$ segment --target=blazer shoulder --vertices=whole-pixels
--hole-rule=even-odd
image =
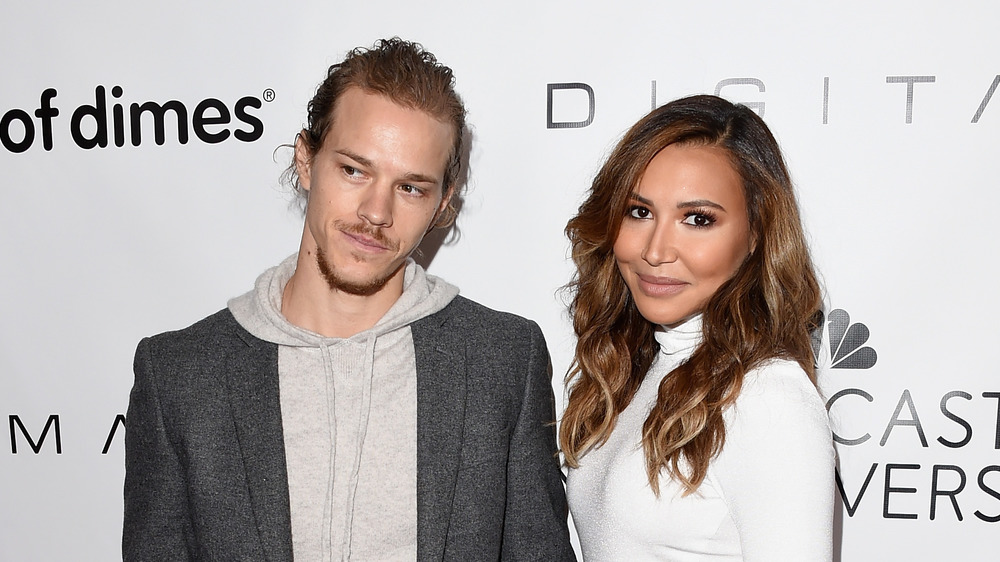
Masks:
[[[459,295],[454,298],[446,307],[434,314],[424,319],[429,323],[441,326],[451,325],[471,333],[495,334],[509,336],[519,334],[540,337],[542,332],[536,322],[526,318],[512,313],[496,310]]]
[[[174,349],[178,351],[195,352],[202,348],[217,349],[220,344],[241,342],[248,343],[255,338],[239,325],[228,309],[223,309],[183,329],[165,332],[143,339],[140,345],[148,345],[158,349]]]
[[[258,356],[260,352],[266,353],[267,347],[272,345],[256,338],[239,325],[227,308],[216,313],[180,330],[166,332],[145,338],[139,342],[136,352],[136,364],[137,368],[142,364],[155,365],[157,369],[166,372],[194,372],[201,371],[226,363],[227,356],[235,354],[248,359]]]

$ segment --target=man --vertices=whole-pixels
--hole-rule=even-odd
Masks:
[[[372,50],[357,49],[332,68],[309,105],[308,124],[296,140],[292,179],[305,198],[305,221],[299,252],[260,276],[253,291],[230,301],[228,308],[188,328],[142,340],[138,347],[127,425],[123,551],[125,560],[552,560],[573,560],[566,524],[566,505],[556,453],[548,356],[541,333],[532,321],[491,310],[458,296],[458,288],[424,272],[409,256],[429,230],[452,221],[463,143],[465,109],[453,88],[452,72],[415,44],[392,39],[378,42]]]

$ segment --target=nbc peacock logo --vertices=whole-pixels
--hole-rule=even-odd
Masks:
[[[852,324],[850,316],[844,309],[835,309],[824,317],[821,312],[820,328],[812,334],[812,344],[814,355],[818,359],[822,350],[823,339],[823,332],[826,331],[829,350],[830,368],[835,369],[868,369],[874,366],[877,361],[877,353],[873,348],[865,345],[870,336],[870,330],[865,324],[858,322]]]

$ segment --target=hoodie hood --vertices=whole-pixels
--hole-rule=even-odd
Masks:
[[[229,301],[228,307],[239,324],[258,339],[284,346],[299,347],[317,347],[340,338],[329,338],[290,323],[280,312],[284,287],[295,271],[298,254],[293,254],[278,265],[267,270],[257,278],[254,289]],[[409,258],[405,264],[403,292],[399,299],[373,327],[346,339],[350,340],[376,338],[443,309],[460,292],[457,287],[435,276],[427,274],[421,266]]]

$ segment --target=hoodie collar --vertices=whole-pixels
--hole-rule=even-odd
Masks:
[[[314,347],[332,344],[346,339],[326,337],[290,323],[280,312],[284,287],[295,271],[298,254],[292,254],[278,265],[267,270],[258,277],[254,289],[229,301],[228,307],[239,324],[257,338],[280,345],[299,347]],[[366,340],[392,331],[441,310],[459,293],[458,288],[435,276],[427,274],[421,266],[408,257],[404,271],[403,293],[397,301],[373,327],[345,340]]]

